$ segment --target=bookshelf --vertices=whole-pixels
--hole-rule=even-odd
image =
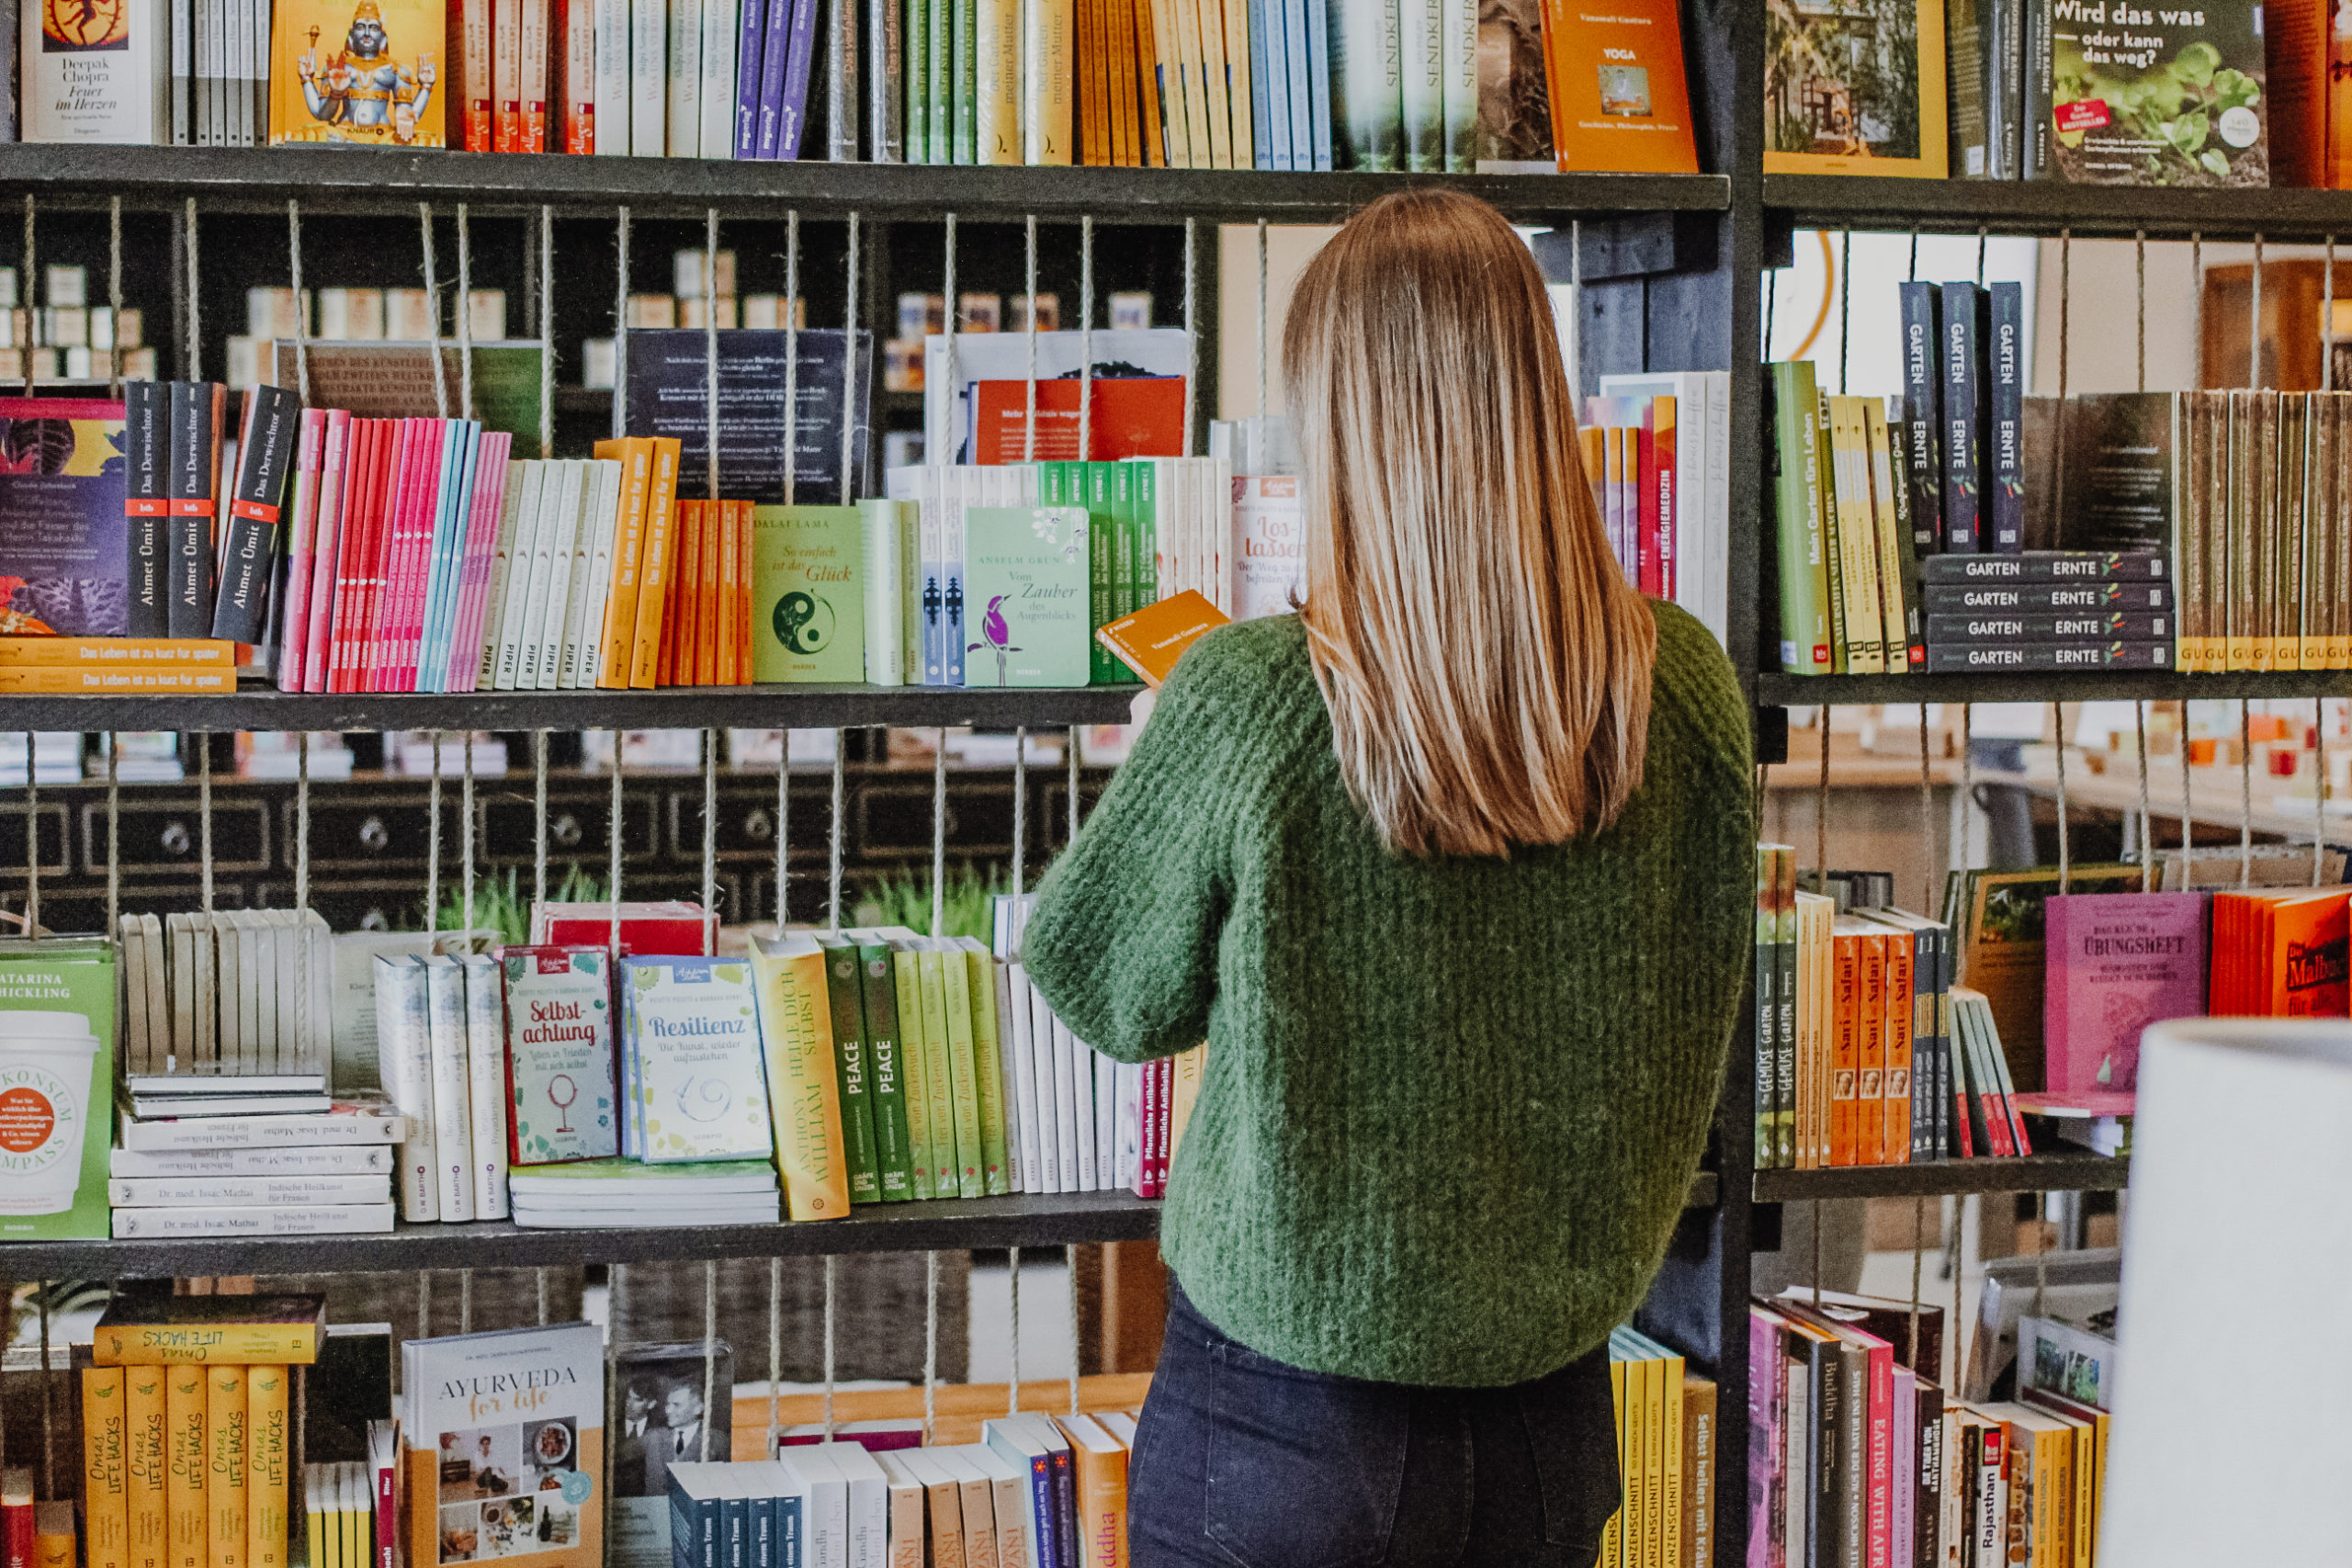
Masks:
[[[2086,1151],[2063,1149],[2020,1157],[1940,1160],[1897,1165],[1826,1169],[1770,1169],[1755,1173],[1753,1197],[1758,1203],[1897,1197],[1925,1197],[2044,1190],[2091,1191],[2120,1190],[2127,1185],[2129,1158],[2102,1156]]]
[[[2352,190],[2226,188],[2183,191],[2163,187],[2080,186],[2054,182],[1900,179],[1825,175],[1769,175],[1761,177],[1761,204],[1781,233],[1794,228],[1973,233],[2054,236],[2064,230],[2077,238],[2130,238],[2141,231],[2150,239],[2249,240],[2257,232],[2269,241],[2323,241],[2329,233],[2352,237]]]

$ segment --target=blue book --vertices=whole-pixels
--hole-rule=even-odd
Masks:
[[[718,1539],[718,1568],[750,1568],[749,1538],[750,1502],[741,1484],[731,1478],[729,1495],[721,1500]]]
[[[1261,170],[1288,168],[1286,127],[1283,117],[1270,114],[1270,79],[1279,79],[1284,68],[1270,50],[1266,9],[1269,0],[1247,0],[1247,22],[1251,62],[1250,80],[1252,123],[1258,133],[1254,138],[1253,166]]]
[[[1990,318],[1983,367],[1989,370],[1991,420],[1987,455],[1990,476],[1986,489],[1990,515],[1984,547],[1998,553],[2020,553],[2023,548],[2024,483],[2022,442],[2023,398],[2022,332],[2024,323],[2020,284],[2013,282],[1994,282],[1989,288],[1989,309],[1979,307]]]
[[[785,84],[788,59],[794,0],[770,0],[764,8],[758,71],[752,79],[758,84],[756,141],[754,158],[773,161],[779,157]]]
[[[1305,86],[1307,99],[1306,130],[1313,152],[1313,170],[1327,173],[1334,170],[1332,107],[1330,90],[1330,59],[1327,7],[1322,0],[1290,0],[1287,8],[1294,10],[1302,25],[1306,41],[1304,82],[1295,57],[1293,71],[1294,91]],[[1294,40],[1301,35],[1294,30]]]
[[[1020,1416],[983,1421],[982,1437],[988,1446],[1029,1478],[1032,1536],[1037,1546],[1036,1561],[1046,1568],[1057,1568],[1068,1560],[1063,1554],[1067,1539],[1061,1528],[1055,1486],[1051,1450]]]
[[[462,570],[482,425],[477,421],[453,421],[448,438],[448,457],[433,549],[426,616],[424,624],[418,684],[420,691],[446,691],[449,645]]]
[[[741,0],[733,159],[740,161],[757,159],[763,73],[763,50],[768,9],[762,0]]]
[[[773,1561],[775,1568],[803,1568],[804,1559],[806,1497],[797,1491],[787,1490],[773,1498],[773,1531],[775,1545]]]
[[[722,1515],[731,1466],[718,1462],[675,1461],[668,1469],[673,1568],[722,1568],[719,1549]]]
[[[818,0],[794,0],[779,116],[780,123],[777,159],[797,161],[806,126],[814,37],[817,25]]]
[[[1901,351],[1904,372],[1904,399],[1898,465],[1907,493],[1913,527],[1912,548],[1920,558],[1939,552],[1942,541],[1941,389],[1937,339],[1935,285],[1907,281],[1898,284]]]
[[[1971,282],[1942,284],[1938,294],[1938,324],[1942,392],[1945,454],[1943,495],[1944,552],[1956,554],[1977,553],[1980,549],[1979,510],[1983,489],[1981,384],[1977,367],[1977,288]]]

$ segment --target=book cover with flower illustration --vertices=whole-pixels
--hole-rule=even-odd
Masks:
[[[750,966],[746,963],[701,957],[628,956],[619,961],[623,997],[623,1155],[650,1163],[765,1159],[773,1146]]]
[[[1089,515],[1084,508],[1058,506],[1030,508],[971,508],[967,510],[965,686],[1072,687],[1088,684],[1091,660]]]
[[[506,946],[500,954],[504,970],[510,1161],[518,1168],[611,1157],[618,1153],[608,954],[599,946]]]
[[[125,512],[124,404],[114,400],[0,399],[0,636],[122,637],[129,632],[128,547]]]
[[[865,637],[864,542],[862,514],[856,506],[763,505],[752,509],[752,680],[757,682],[858,682],[865,680]]]

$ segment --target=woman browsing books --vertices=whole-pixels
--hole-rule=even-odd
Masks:
[[[1283,333],[1283,367],[1303,457],[1309,533],[1305,610],[1216,630],[1182,656],[1129,761],[1044,885],[1024,941],[1029,974],[1072,1031],[1114,1058],[1138,1062],[1208,1041],[1206,1077],[1171,1179],[1161,1243],[1174,1275],[1168,1337],[1135,1447],[1130,1544],[1136,1565],[1593,1561],[1620,1486],[1606,1340],[1645,1295],[1700,1156],[1742,987],[1754,870],[1748,719],[1728,660],[1694,619],[1634,592],[1615,567],[1584,477],[1547,296],[1531,254],[1497,212],[1462,195],[1423,190],[1383,198],[1347,224],[1301,276]]]

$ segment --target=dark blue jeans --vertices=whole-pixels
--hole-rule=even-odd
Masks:
[[[1135,1568],[1419,1568],[1442,1564],[1587,1568],[1598,1559],[1602,1529],[1619,1506],[1617,1444],[1605,1346],[1544,1378],[1493,1389],[1426,1388],[1368,1382],[1298,1370],[1254,1352],[1209,1324],[1171,1280],[1167,1337],[1138,1428],[1129,1481],[1129,1550]]]

